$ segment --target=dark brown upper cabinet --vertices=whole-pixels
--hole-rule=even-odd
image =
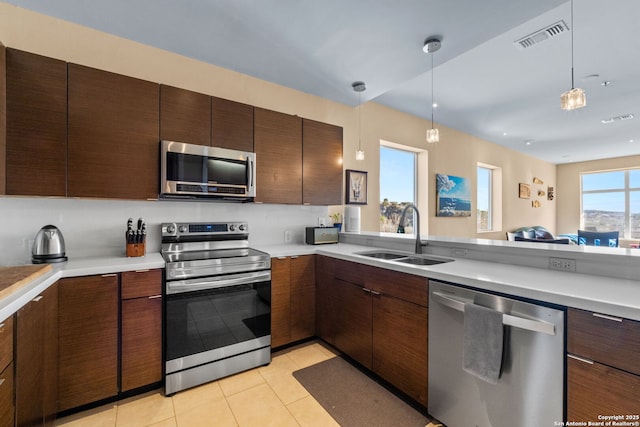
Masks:
[[[0,42],[0,194],[6,194],[6,47]]]
[[[68,195],[74,197],[95,197],[125,199],[154,199],[158,197],[159,155],[159,84],[74,64],[68,64],[68,163]]]
[[[254,152],[254,107],[250,105],[240,103],[216,97],[212,97],[212,146],[249,152]]]
[[[209,146],[211,141],[211,97],[203,94],[170,86],[160,85],[160,139]]]
[[[302,119],[295,116],[255,107],[254,112],[254,148],[256,155],[256,165],[257,187],[256,202],[280,204],[302,204]]]
[[[9,48],[6,51],[6,108],[6,168],[4,172],[6,181],[6,194],[19,195],[66,196],[67,177],[67,62]]]
[[[342,181],[343,129],[340,127],[303,118],[303,203],[313,205],[342,205]]]

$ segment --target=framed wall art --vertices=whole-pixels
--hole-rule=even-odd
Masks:
[[[345,199],[346,204],[354,204],[367,205],[367,171],[345,170],[346,176],[345,182],[346,184]]]
[[[455,176],[440,174],[436,174],[437,211],[435,216],[444,217],[467,217],[471,216],[471,200],[468,179]]]
[[[530,199],[531,195],[531,187],[529,184],[523,183],[519,183],[519,198]]]

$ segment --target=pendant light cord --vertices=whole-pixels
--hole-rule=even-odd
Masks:
[[[432,129],[434,129],[434,102],[433,104],[434,96],[434,64],[433,53],[431,53],[431,63],[432,67],[431,72],[432,72],[431,81],[431,115]]]
[[[361,92],[358,92],[358,131],[359,145],[358,150],[361,151]]]
[[[571,88],[573,89],[575,88],[574,81],[574,25],[573,0],[571,0],[570,5],[570,9],[571,31]]]

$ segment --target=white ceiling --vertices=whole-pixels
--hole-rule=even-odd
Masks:
[[[355,107],[359,97],[351,88],[353,81],[364,81],[367,86],[361,101],[371,100],[430,120],[431,114],[431,57],[421,50],[426,39],[433,35],[442,38],[442,48],[434,54],[435,122],[555,163],[640,154],[640,39],[634,32],[640,22],[640,0],[574,0],[574,56],[576,85],[587,91],[587,108],[566,112],[559,108],[560,94],[571,88],[571,34],[566,32],[527,49],[520,49],[513,42],[562,19],[571,28],[569,0],[306,0],[114,0],[99,2],[76,0],[12,0],[12,4],[217,65]],[[600,120],[632,112],[637,118],[603,125]],[[600,85],[604,80],[613,82],[607,87]]]

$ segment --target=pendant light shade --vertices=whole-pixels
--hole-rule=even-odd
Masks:
[[[361,161],[365,159],[365,154],[361,146],[361,93],[366,90],[366,86],[364,82],[359,81],[353,83],[352,86],[353,90],[358,93],[358,148],[355,155],[356,160]]]
[[[571,90],[565,92],[561,94],[561,109],[566,110],[572,110],[584,107],[586,106],[586,95],[583,89],[575,88],[574,83],[574,33],[573,10],[573,0],[571,0],[570,6],[571,8],[570,14],[571,26]]]
[[[439,133],[438,129],[434,127],[434,67],[433,53],[440,49],[441,45],[441,41],[436,38],[428,38],[423,47],[423,52],[431,54],[431,129],[426,130],[426,139],[428,143],[434,143],[439,141]]]

